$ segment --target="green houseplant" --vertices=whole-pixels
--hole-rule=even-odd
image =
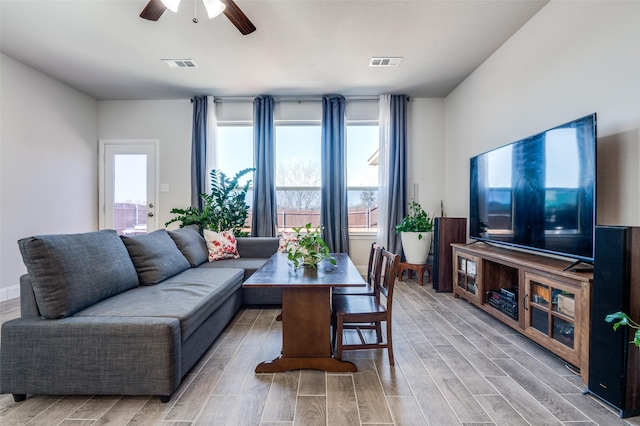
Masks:
[[[430,250],[434,221],[424,210],[420,204],[415,201],[408,202],[408,213],[395,228],[396,233],[400,233],[404,255],[408,263],[417,264],[424,264]]]
[[[306,266],[316,268],[319,262],[325,259],[329,260],[331,264],[336,265],[336,260],[329,256],[329,248],[321,237],[320,226],[312,230],[310,222],[303,227],[292,228],[295,233],[287,244],[285,250],[289,261],[293,263],[294,267]]]
[[[605,321],[611,323],[613,322],[613,329],[617,330],[621,325],[630,327],[636,330],[633,341],[632,342],[635,346],[640,347],[640,324],[636,323],[635,321],[631,320],[627,314],[621,311],[608,315],[605,317]]]
[[[178,215],[167,222],[165,226],[175,222],[180,222],[180,227],[197,224],[201,230],[206,229],[218,232],[225,230],[232,230],[235,236],[249,236],[243,229],[248,215],[249,207],[246,203],[246,197],[251,181],[247,181],[243,186],[239,186],[239,181],[245,174],[255,171],[254,167],[238,171],[233,178],[229,178],[221,171],[214,169],[210,172],[211,180],[211,192],[200,194],[205,203],[203,209],[192,207],[186,209],[174,208],[170,213]]]

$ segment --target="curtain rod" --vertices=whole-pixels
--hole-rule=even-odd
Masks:
[[[273,96],[274,102],[316,102],[322,100],[322,96],[306,96],[300,97],[290,96]],[[215,101],[222,103],[245,102],[253,102],[256,96],[250,97],[248,96],[244,97],[240,96],[236,97],[228,96],[214,96]],[[364,95],[360,96],[356,95],[357,96],[344,96],[346,100],[378,101],[380,96],[368,95]]]

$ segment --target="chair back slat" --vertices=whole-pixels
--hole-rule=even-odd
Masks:
[[[387,309],[389,309],[389,305],[391,302],[393,295],[393,288],[400,261],[400,256],[383,249],[380,252],[380,269],[378,279],[376,283],[376,295],[379,301],[381,293],[387,298]]]
[[[369,260],[369,263],[367,271],[367,283],[373,288],[375,288],[375,283],[379,282],[377,281],[380,274],[381,262],[381,251],[385,249],[374,241],[372,244]]]

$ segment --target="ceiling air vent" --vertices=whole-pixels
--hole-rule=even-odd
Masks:
[[[402,59],[402,57],[372,57],[369,66],[372,67],[397,67]]]
[[[162,59],[162,62],[166,63],[170,68],[198,68],[197,64],[190,59]]]

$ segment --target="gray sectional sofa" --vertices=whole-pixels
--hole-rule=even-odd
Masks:
[[[21,277],[21,317],[2,324],[0,347],[0,393],[12,393],[16,402],[25,399],[27,394],[81,395],[158,395],[163,402],[168,401],[182,379],[211,345],[242,305],[281,305],[281,293],[266,290],[242,288],[242,282],[278,250],[278,238],[237,238],[240,258],[209,262],[206,244],[196,227],[187,227],[172,231],[161,230],[135,237],[119,237],[113,229],[82,234],[37,236],[20,240],[19,245],[28,273]]]

